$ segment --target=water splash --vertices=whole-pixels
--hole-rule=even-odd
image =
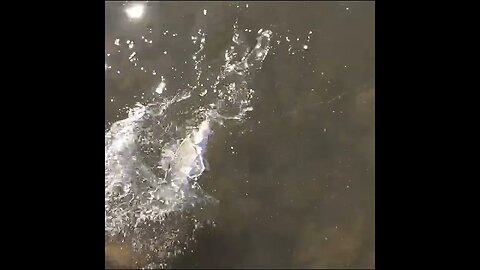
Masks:
[[[241,122],[247,112],[253,109],[250,104],[255,91],[249,87],[253,79],[255,71],[259,70],[270,48],[271,30],[260,30],[256,45],[251,49],[241,39],[241,35],[235,24],[231,47],[225,51],[225,61],[213,83],[209,88],[200,83],[202,73],[202,63],[206,56],[200,54],[206,41],[206,35],[199,30],[200,48],[194,55],[196,82],[195,87],[183,89],[170,96],[163,76],[158,98],[147,104],[139,104],[130,110],[127,118],[113,124],[105,135],[105,232],[106,242],[118,242],[127,243],[141,258],[135,262],[135,267],[161,268],[168,267],[172,259],[178,254],[183,252],[197,230],[212,220],[211,212],[219,201],[203,191],[198,181],[208,164],[205,154],[209,137],[223,121],[235,120]]]

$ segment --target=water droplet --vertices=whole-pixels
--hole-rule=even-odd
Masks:
[[[156,89],[155,92],[159,94],[163,94],[162,93],[164,90],[166,86],[166,84],[163,79],[162,77],[162,80],[159,85]]]

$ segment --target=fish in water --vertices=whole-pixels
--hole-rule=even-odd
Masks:
[[[195,130],[181,142],[177,150],[173,159],[170,164],[170,168],[167,172],[167,177],[169,177],[172,184],[177,187],[180,187],[184,185],[190,184],[192,180],[196,180],[204,171],[209,169],[209,166],[204,156],[207,148],[208,139],[212,132],[210,125],[211,125],[209,120],[204,120],[199,126],[197,130]]]

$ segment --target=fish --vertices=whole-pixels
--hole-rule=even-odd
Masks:
[[[192,131],[180,144],[170,164],[170,167],[167,173],[166,177],[170,178],[172,185],[179,188],[186,185],[190,185],[192,181],[196,181],[202,174],[205,170],[209,170],[209,165],[205,157],[209,137],[212,133],[210,120],[205,120],[200,123],[197,129]]]

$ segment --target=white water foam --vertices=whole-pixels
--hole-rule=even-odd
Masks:
[[[255,71],[261,68],[263,62],[269,51],[272,32],[268,30],[260,31],[256,45],[251,49],[239,39],[240,33],[235,25],[232,46],[225,52],[225,63],[221,68],[216,80],[209,88],[198,89],[201,85],[178,92],[172,97],[163,97],[145,105],[139,104],[131,109],[127,118],[113,124],[105,135],[105,231],[106,241],[118,241],[129,244],[135,252],[142,255],[144,259],[136,261],[136,267],[164,268],[172,260],[193,237],[195,230],[211,219],[207,210],[214,208],[218,201],[203,191],[198,181],[208,165],[206,158],[207,143],[219,122],[234,120],[241,122],[247,112],[253,109],[250,104],[254,91],[249,87]],[[198,82],[202,74],[201,65],[205,55],[196,56],[195,67]],[[201,52],[206,41],[205,34],[199,31],[201,49],[194,54]],[[162,77],[160,94],[164,94],[166,84]],[[193,95],[195,90],[205,94]]]

